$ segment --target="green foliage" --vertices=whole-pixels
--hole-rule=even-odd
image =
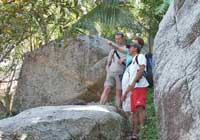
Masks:
[[[100,31],[101,34],[105,35],[107,31],[106,29],[111,29],[109,31],[111,30],[111,33],[115,32],[116,30],[120,30],[131,29],[133,33],[141,32],[141,28],[140,25],[136,23],[133,15],[132,15],[127,7],[127,3],[123,3],[118,0],[110,0],[112,1],[103,0],[101,1],[96,2],[98,3],[93,4],[93,8],[91,8],[86,15],[84,15],[73,25],[73,29],[76,28],[86,30],[91,30],[91,29],[95,30]],[[102,30],[98,30],[96,26],[97,26]]]
[[[78,5],[78,0],[70,0],[72,1],[64,0],[58,0],[54,1],[48,0],[39,0],[35,1],[26,0],[22,1],[10,1],[12,2],[5,1],[2,3],[0,3],[0,53],[4,53],[2,52],[10,45],[16,46],[12,49],[18,48],[22,51],[26,51],[28,50],[32,51],[42,44],[48,43],[51,40],[64,36],[64,31],[74,22],[82,15],[82,11],[79,4]],[[18,49],[18,53],[20,50]]]
[[[163,15],[163,13],[164,15],[169,6],[172,0],[163,0],[163,3],[156,8],[156,12],[158,15],[161,14]]]
[[[137,12],[136,16],[138,17],[139,21],[148,32],[154,36],[155,36],[156,33],[158,29],[158,26],[169,5],[167,4],[167,0],[143,0],[135,6],[135,8]]]
[[[141,140],[158,140],[157,127],[157,119],[155,110],[154,99],[153,89],[149,88],[148,91],[147,98],[147,102],[146,111],[147,121],[146,125],[142,128],[141,133],[142,131],[141,136]]]

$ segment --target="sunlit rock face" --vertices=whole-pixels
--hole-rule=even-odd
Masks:
[[[121,115],[117,113],[115,108],[110,106],[93,106],[54,106],[40,107],[27,110],[22,112],[16,116],[2,120],[0,120],[0,139],[3,140],[18,140],[16,139],[23,140],[125,140],[124,135],[125,137],[125,132],[128,128],[126,124],[126,120]]]
[[[159,26],[159,30],[154,41],[155,44],[154,49],[154,54],[155,66],[154,70],[155,86],[155,101],[158,115],[159,123],[158,122],[159,138],[161,140],[199,140],[200,136],[200,68],[200,0],[175,0],[171,5]]]
[[[103,88],[103,85],[105,77],[105,66],[107,58],[110,48],[107,43],[106,39],[96,36],[80,36],[75,38],[69,38],[64,40],[58,41],[53,41],[46,45],[41,47],[33,52],[26,54],[24,60],[21,72],[20,79],[18,83],[17,91],[14,98],[14,106],[16,110],[22,110],[34,107],[48,105],[62,105],[70,100],[79,99],[86,101],[84,102],[98,101]]]

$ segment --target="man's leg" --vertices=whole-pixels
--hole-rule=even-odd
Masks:
[[[132,127],[133,125],[133,130],[132,139],[137,140],[138,140],[139,128],[139,113],[137,109],[137,104],[138,94],[137,89],[134,89],[131,95],[131,107],[133,124]]]
[[[133,128],[132,126],[133,130],[133,134],[136,135],[139,133],[138,124],[139,126],[138,113],[139,112],[135,111],[133,112],[132,113],[132,120],[133,124],[132,122]]]
[[[127,120],[128,120],[132,121],[131,116],[131,112],[124,112]]]
[[[138,114],[138,122],[137,126],[138,132],[140,131],[144,131],[143,128],[143,127],[145,123],[145,114],[146,98],[146,88],[137,88],[139,89],[135,89],[135,96],[137,96],[136,101],[136,111]]]
[[[100,104],[104,104],[103,105],[107,102],[108,96],[111,91],[111,89],[113,86],[114,77],[107,73],[106,78],[104,85],[104,89],[102,95],[101,94]]]
[[[139,93],[140,97],[138,100],[140,103],[137,107],[138,114],[139,120],[139,125],[143,126],[145,123],[145,119],[146,113],[145,109],[146,103],[147,89],[145,88],[141,88],[140,91],[140,95]]]
[[[122,90],[116,89],[116,106],[120,108],[121,106],[121,98]]]
[[[117,75],[116,77],[115,75],[116,89],[116,106],[120,108],[121,108],[121,102],[122,90],[122,86],[121,77],[120,76],[122,75]]]
[[[109,86],[104,86],[104,90],[101,96],[100,103],[100,104],[104,104],[103,105],[107,102],[108,96],[111,90],[111,87]]]
[[[137,109],[139,120],[139,125],[142,125],[142,127],[145,123],[145,108],[143,106],[139,106]]]

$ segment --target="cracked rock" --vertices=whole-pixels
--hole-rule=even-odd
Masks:
[[[200,1],[194,0],[174,0],[171,4],[167,12],[159,26],[159,30],[154,41],[155,46],[154,51],[155,66],[154,70],[155,90],[155,102],[159,121],[158,125],[159,135],[159,140],[199,140],[200,136],[200,77],[200,9]]]

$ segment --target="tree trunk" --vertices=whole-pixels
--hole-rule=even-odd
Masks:
[[[149,52],[153,53],[153,49],[154,39],[153,32],[152,34],[150,29],[148,32],[148,40]]]

